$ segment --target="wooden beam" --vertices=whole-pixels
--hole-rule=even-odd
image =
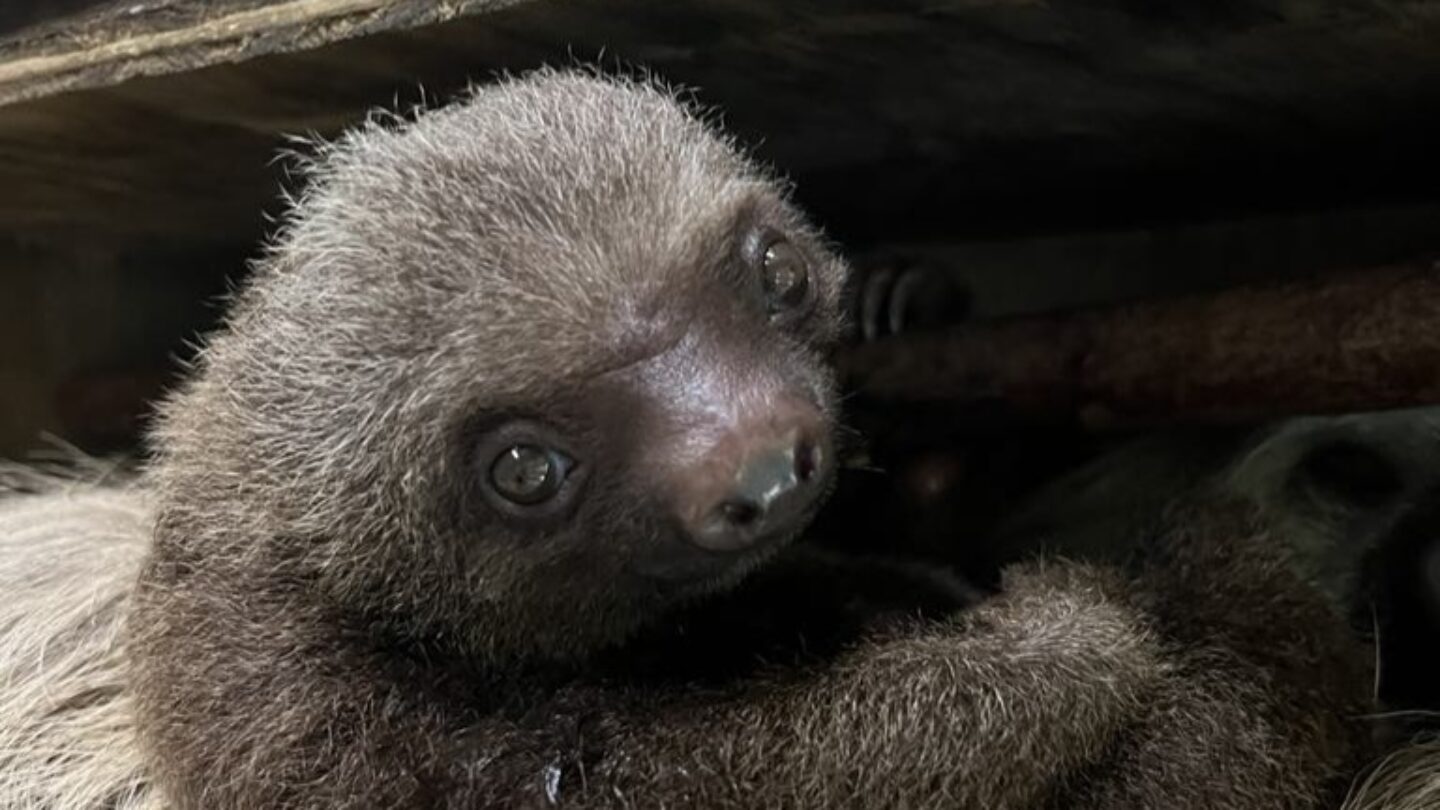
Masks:
[[[454,0],[442,3],[425,0],[289,0],[259,5],[226,0],[218,3],[188,2],[135,5],[139,20],[116,19],[113,13],[69,21],[78,31],[43,39],[0,60],[0,106],[69,90],[116,84],[137,77],[163,75],[270,54],[307,49],[365,35],[415,27],[515,5],[524,0]]]
[[[940,333],[904,335],[851,349],[839,358],[843,374],[856,389],[877,400],[908,403],[999,404],[1006,415],[1047,422],[1074,421],[1093,429],[1171,424],[1241,423],[1299,414],[1363,411],[1440,403],[1440,264],[1436,263],[1355,272],[1278,286],[1240,288],[1209,295],[976,324]]]

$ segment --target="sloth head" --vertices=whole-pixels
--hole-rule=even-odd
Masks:
[[[479,656],[571,656],[620,639],[657,608],[731,583],[804,528],[831,478],[833,385],[821,357],[835,337],[843,265],[785,198],[784,190],[661,88],[549,70],[495,85],[407,124],[365,127],[326,149],[311,167],[311,182],[184,390],[167,405],[155,433],[159,523],[152,577],[202,579],[228,589],[292,589],[342,611],[458,643]]]

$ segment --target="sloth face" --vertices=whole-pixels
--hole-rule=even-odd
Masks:
[[[192,535],[218,528],[264,538],[298,578],[311,577],[342,602],[431,624],[437,634],[469,633],[488,645],[499,631],[493,613],[560,617],[522,631],[532,647],[571,649],[620,632],[653,605],[731,583],[803,528],[827,489],[833,467],[833,383],[823,358],[836,337],[844,265],[785,198],[784,189],[660,89],[562,73],[543,73],[481,89],[471,98],[394,128],[372,125],[330,147],[311,171],[311,184],[231,314],[228,330],[206,350],[202,372],[167,410],[157,435],[164,534]]]
[[[814,498],[815,485],[829,467],[826,428],[820,413],[809,414],[812,424],[801,424],[806,418],[803,395],[796,399],[802,406],[778,417],[781,434],[795,433],[794,444],[778,447],[783,460],[749,448],[752,425],[731,425],[740,456],[720,463],[719,477],[734,485],[727,492],[722,481],[716,504],[685,504],[680,510],[688,514],[703,513],[705,524],[693,539],[702,546],[726,545],[738,547],[773,529],[783,529],[788,515],[781,507],[793,497],[799,504]],[[487,465],[483,488],[493,506],[519,520],[566,510],[581,491],[582,477],[591,465],[579,466],[565,439],[543,426],[522,421],[509,424],[488,438],[479,453],[479,462]],[[804,254],[780,233],[766,229],[748,233],[740,257],[759,284],[758,299],[773,326],[790,326],[812,314],[814,299],[810,292],[810,270]],[[826,395],[811,393],[808,410],[817,411]],[[663,402],[667,390],[654,391]],[[713,411],[720,403],[708,403]]]
[[[832,382],[821,358],[833,330],[834,312],[822,311],[839,280],[825,277],[835,262],[801,232],[793,239],[763,220],[752,204],[731,228],[720,228],[713,258],[655,300],[622,304],[617,311],[662,313],[633,329],[629,355],[617,365],[558,381],[541,396],[500,409],[472,431],[471,477],[480,496],[469,501],[488,533],[509,535],[518,548],[540,547],[664,587],[699,587],[755,563],[802,529],[827,489],[833,467]]]

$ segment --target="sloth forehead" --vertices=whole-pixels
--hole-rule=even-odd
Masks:
[[[762,181],[748,161],[666,94],[649,85],[623,84],[574,74],[546,73],[481,89],[468,100],[422,114],[415,122],[393,129],[370,125],[341,140],[316,166],[314,181],[320,192],[306,197],[298,210],[298,221],[333,221],[338,230],[375,237],[374,249],[383,249],[385,232],[402,231],[423,245],[426,238],[476,233],[493,242],[551,240],[571,244],[643,228],[653,222],[681,218],[694,207],[702,207],[729,184]]]
[[[776,185],[661,90],[644,84],[620,83],[577,74],[546,72],[478,90],[469,100],[423,114],[412,124],[391,130],[371,126],[340,141],[314,171],[312,189],[303,196],[276,248],[290,267],[318,267],[365,283],[398,279],[402,286],[433,287],[453,294],[480,293],[498,318],[525,299],[602,303],[682,279],[716,251],[748,207],[784,208]]]
[[[659,88],[571,73],[544,72],[482,88],[465,101],[421,114],[414,122],[396,127],[370,126],[339,140],[313,167],[311,180],[251,290],[252,318],[231,322],[238,332],[262,319],[275,336],[257,339],[252,347],[263,352],[280,341],[278,324],[290,323],[289,338],[329,368],[370,370],[394,362],[424,360],[446,375],[467,375],[495,388],[526,390],[620,366],[674,338],[686,319],[733,286],[735,243],[758,218],[774,226],[804,227],[777,184]]]
[[[553,390],[636,361],[678,340],[696,316],[742,304],[737,249],[758,216],[783,225],[789,211],[764,187],[734,184],[672,216],[638,224],[616,215],[575,231],[521,229],[497,239],[472,226],[427,233],[423,238],[402,237],[384,254],[347,245],[308,254],[301,249],[280,255],[289,262],[255,284],[253,316],[233,326],[263,343],[255,344],[261,362],[305,346],[307,359],[327,370],[323,376],[342,388],[375,388],[342,381],[352,368],[362,374],[416,374],[434,381],[433,391],[475,387],[474,397],[495,400]]]

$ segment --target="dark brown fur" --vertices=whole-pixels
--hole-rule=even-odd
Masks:
[[[1362,658],[1321,601],[1274,560],[1262,527],[1228,505],[1184,513],[1136,575],[1059,561],[1010,569],[1003,595],[962,611],[969,594],[939,572],[791,549],[741,583],[759,558],[671,590],[636,575],[632,566],[669,540],[654,494],[688,425],[667,422],[662,399],[689,395],[698,380],[784,381],[831,405],[831,383],[819,358],[833,335],[842,268],[770,181],[659,90],[571,74],[543,73],[479,90],[473,98],[390,131],[375,125],[329,150],[288,226],[184,391],[165,409],[148,484],[157,499],[157,536],[130,616],[130,664],[143,746],[154,779],[175,808],[465,808],[539,805],[668,807],[1309,807],[1334,794],[1358,747],[1344,718],[1364,703]],[[576,515],[528,535],[506,527],[474,498],[471,444],[495,419],[519,413],[570,420],[599,461]],[[811,255],[819,304],[811,320],[779,330],[759,326],[725,257],[756,219],[788,234]]]

